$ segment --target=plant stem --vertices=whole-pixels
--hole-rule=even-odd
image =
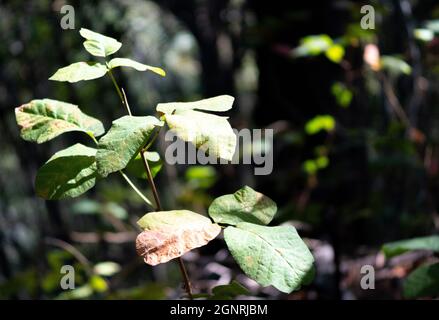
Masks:
[[[148,179],[149,182],[152,190],[156,205],[157,209],[157,211],[162,211],[162,207],[155,184],[153,180],[152,174],[147,160],[144,153],[144,149],[143,151],[142,149],[140,153],[144,164]]]
[[[132,116],[132,114],[129,106],[127,102],[125,94],[122,88],[122,90],[121,90],[111,70],[112,69],[108,69],[108,73],[115,87],[119,97],[121,100],[122,104],[127,110],[129,115]]]
[[[144,196],[140,191],[128,177],[122,170],[119,170],[120,173],[124,178],[127,182],[132,188],[149,206],[154,207],[151,201]]]
[[[121,88],[123,96],[123,99],[125,100],[123,100],[128,112],[130,116],[132,116],[132,112],[131,112],[127,98],[127,97],[123,88]]]
[[[153,143],[157,137],[160,130],[158,130],[155,135],[151,140],[140,152],[145,168],[150,186],[152,190],[156,204],[156,211],[162,211],[162,208],[158,193],[155,185],[149,165],[144,153]],[[194,299],[193,298],[192,293],[192,289],[189,278],[188,274],[183,261],[180,256],[178,259],[179,266],[183,279],[185,283],[185,289],[190,300]],[[132,115],[129,106],[126,95],[123,89],[121,90],[119,86],[110,69],[107,64],[108,69],[108,73],[112,81],[123,104],[126,108],[130,116]],[[152,203],[144,196],[124,173],[120,169],[119,173],[120,172],[125,179],[129,184],[148,205],[152,206]]]
[[[149,143],[148,141],[148,144],[142,149],[145,151],[147,151],[149,148],[155,141],[158,136],[159,133],[161,129],[161,126],[155,133],[153,137]]]
[[[154,198],[156,203],[157,211],[162,211],[162,208],[158,193],[154,182],[148,162],[144,154],[146,152],[146,148],[143,148],[140,153],[145,167],[145,168],[148,178],[149,183],[153,192]],[[187,271],[185,267],[183,259],[180,256],[178,259],[179,266],[185,285],[185,289],[190,300],[194,299],[193,298],[192,293],[192,289]],[[148,146],[148,148],[151,144],[151,142]]]

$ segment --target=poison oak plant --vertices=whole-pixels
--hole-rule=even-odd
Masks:
[[[83,46],[91,55],[100,58],[102,62],[77,62],[58,70],[49,80],[75,82],[100,78],[108,74],[112,81],[119,97],[129,114],[113,121],[111,128],[106,132],[100,121],[83,113],[76,105],[50,99],[34,100],[15,109],[16,119],[21,129],[21,137],[25,140],[40,143],[46,142],[66,132],[81,131],[90,137],[90,146],[76,144],[54,154],[38,171],[35,184],[36,193],[44,199],[53,200],[77,197],[94,187],[95,183],[113,173],[120,174],[153,211],[144,215],[137,223],[143,230],[138,236],[136,242],[137,251],[147,264],[156,265],[177,258],[185,284],[188,298],[193,298],[190,282],[181,256],[192,249],[203,246],[216,237],[223,228],[225,241],[231,253],[247,276],[255,280],[263,286],[273,285],[281,291],[289,293],[312,279],[313,270],[313,257],[293,226],[268,227],[276,212],[277,206],[271,199],[247,186],[232,194],[222,196],[214,200],[208,210],[210,218],[188,210],[177,210],[163,211],[153,177],[161,168],[160,155],[150,149],[160,130],[164,130],[165,126],[183,140],[192,143],[199,149],[217,158],[231,160],[235,151],[236,137],[226,118],[208,113],[209,111],[223,112],[232,108],[234,98],[226,95],[189,103],[160,103],[157,107],[158,116],[132,116],[124,90],[119,86],[112,73],[113,68],[128,67],[141,71],[150,71],[165,77],[165,72],[159,68],[146,65],[127,58],[107,58],[120,49],[121,43],[114,39],[83,28],[79,34],[86,39]],[[247,292],[238,284],[234,281],[230,285],[215,287],[210,298],[229,298]],[[147,179],[152,190],[155,205],[130,180],[129,175]]]

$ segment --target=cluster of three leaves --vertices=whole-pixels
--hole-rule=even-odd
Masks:
[[[151,71],[165,77],[165,71],[160,68],[151,66],[126,58],[113,58],[108,63],[104,64],[97,62],[77,62],[65,67],[61,68],[53,75],[48,80],[60,81],[64,81],[72,83],[80,81],[96,79],[102,77],[113,68],[120,67],[130,67],[140,71]],[[79,31],[81,36],[86,39],[83,44],[87,51],[94,56],[101,57],[106,57],[115,53],[121,48],[122,44],[115,39],[100,34],[84,28]]]
[[[136,245],[139,255],[143,256],[146,263],[153,265],[166,262],[182,255],[186,252],[206,244],[220,233],[221,228],[218,224],[225,225],[224,236],[227,245],[231,253],[242,269],[248,276],[264,286],[272,285],[284,292],[292,292],[311,279],[313,271],[313,256],[293,226],[267,227],[275,215],[277,208],[276,204],[269,198],[247,186],[232,194],[222,196],[214,200],[209,208],[209,214],[215,223],[203,216],[187,210],[177,210],[148,213],[138,221],[139,226],[146,230],[137,237]]]

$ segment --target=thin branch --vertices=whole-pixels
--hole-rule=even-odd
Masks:
[[[45,238],[45,243],[52,246],[58,247],[72,254],[84,267],[86,271],[89,275],[93,275],[94,273],[93,269],[89,260],[78,250],[75,247],[68,243],[62,240],[53,238]]]
[[[111,70],[112,69],[108,69],[108,73],[115,87],[119,97],[121,101],[123,106],[127,109],[128,114],[131,116],[131,111],[127,102],[126,96],[122,88],[122,90],[121,90]]]
[[[149,165],[144,153],[150,147],[157,137],[159,129],[151,140],[140,152],[145,168],[150,186],[152,190],[156,204],[156,211],[162,211],[161,203],[159,197],[152,175]],[[180,256],[178,259],[180,269],[183,279],[185,283],[185,289],[189,298],[189,299],[193,299],[191,286],[188,274],[183,261]],[[112,81],[123,104],[126,108],[130,116],[131,113],[125,92],[121,90],[114,77],[109,67],[108,72]],[[128,183],[137,193],[148,205],[152,206],[152,204],[138,189],[124,173],[121,170],[119,171]]]
[[[119,171],[119,172],[131,187],[144,201],[144,202],[148,204],[149,206],[154,207],[151,201],[145,196],[142,193],[134,184],[122,170]]]
[[[156,205],[157,209],[157,211],[162,211],[162,207],[155,184],[153,180],[152,174],[147,160],[145,156],[145,151],[143,150],[142,149],[140,153],[144,164],[148,179],[149,182],[152,190]]]
[[[155,133],[153,137],[150,141],[143,149],[145,151],[147,151],[155,141],[157,138],[161,129],[161,126]]]
[[[131,117],[132,115],[132,113],[130,109],[129,104],[127,99],[126,94],[123,88],[121,88],[124,100],[123,100],[128,112]]]
[[[154,198],[156,203],[157,211],[162,211],[162,208],[157,190],[154,182],[148,162],[144,154],[146,152],[146,148],[145,148],[140,151],[142,157],[145,168],[148,178],[149,183],[153,192]],[[183,259],[180,256],[178,259],[179,266],[185,285],[185,289],[190,300],[194,299],[193,298],[192,293],[192,289],[187,271],[185,267]]]

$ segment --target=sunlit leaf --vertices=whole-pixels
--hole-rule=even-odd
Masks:
[[[439,263],[435,263],[433,264],[424,265],[411,272],[407,277],[404,282],[403,289],[403,293],[406,298],[434,297],[439,297]]]
[[[303,283],[309,283],[313,270],[313,257],[309,250],[298,234],[294,227],[289,226],[271,227],[262,226],[244,222],[239,224],[235,227],[227,227],[224,232],[225,240],[229,249],[233,256],[247,276],[253,279],[263,286],[272,285],[282,292],[288,293],[299,288]]]
[[[385,55],[381,56],[380,62],[382,69],[386,70],[392,74],[397,75],[403,74],[407,75],[411,74],[412,69],[410,65],[402,59],[395,56],[383,56]]]
[[[326,57],[330,60],[336,63],[339,63],[343,59],[345,52],[344,48],[341,45],[337,44],[333,44],[335,45],[331,45],[325,52]]]
[[[318,115],[307,122],[305,126],[305,130],[307,134],[312,135],[317,133],[323,130],[329,132],[333,131],[335,128],[335,121],[333,117],[329,115]]]
[[[21,129],[21,137],[25,140],[40,143],[48,141],[63,133],[73,131],[80,131],[97,136],[104,134],[104,127],[100,121],[85,114],[75,105],[59,101],[48,99],[42,100],[34,100],[15,109],[16,120]]]
[[[77,62],[65,67],[58,69],[55,74],[50,77],[49,80],[74,83],[80,81],[86,80],[90,80],[102,77],[106,74],[107,70],[106,66],[102,64],[95,62]]]
[[[213,224],[208,218],[193,212],[186,210],[175,210],[171,211],[164,211],[148,213],[139,220],[138,225],[145,230],[137,236],[136,247],[138,255],[142,256],[147,264],[156,265],[181,256],[185,253],[195,248],[203,246],[213,239],[220,233],[221,229],[217,224]]]
[[[206,155],[231,161],[235,152],[236,144],[236,136],[226,117],[219,116],[192,110],[187,110],[183,111],[177,111],[173,114],[166,115],[166,121],[169,127],[181,140],[192,143],[198,149],[206,153]]]
[[[234,97],[227,95],[222,95],[211,98],[203,99],[198,101],[192,102],[180,102],[162,103],[158,104],[156,110],[165,114],[174,114],[172,113],[188,110],[199,110],[208,111],[223,112],[231,109],[234,101]]]
[[[108,290],[108,285],[104,278],[98,275],[94,275],[90,278],[89,282],[90,286],[94,291],[98,293],[102,293]]]
[[[408,251],[417,250],[431,250],[439,253],[439,236],[435,235],[433,236],[421,237],[393,242],[383,245],[382,250],[388,259],[389,258],[402,254]]]
[[[89,285],[91,284],[85,284],[85,285],[75,288],[74,289],[62,292],[56,299],[59,300],[71,300],[82,299],[86,299],[93,295],[93,288]]]
[[[111,276],[117,273],[121,270],[121,266],[117,263],[110,261],[104,261],[106,262],[101,262],[95,265],[93,269],[94,273],[95,273],[101,276]]]
[[[158,67],[154,67],[144,64],[135,61],[127,58],[115,58],[109,61],[109,68],[114,68],[123,66],[124,67],[130,67],[135,69],[139,71],[151,71],[162,76],[166,76],[166,72],[162,69]]]
[[[100,139],[98,145],[98,151],[96,157],[97,165],[99,174],[104,177],[113,172],[119,171],[127,166],[131,159],[135,157],[148,141],[152,132],[156,126],[163,125],[157,118],[150,116],[139,117],[129,116],[125,116],[113,121],[110,129],[105,136]]]
[[[95,56],[104,57],[108,56],[118,51],[122,45],[120,42],[115,39],[95,32],[81,27],[80,32],[81,36],[86,39],[84,46],[87,51],[91,54]]]
[[[182,140],[192,143],[196,148],[201,150],[210,156],[231,161],[235,152],[236,142],[236,137],[226,117],[223,117],[194,110],[219,111],[225,111],[231,109],[234,99],[230,96],[225,95],[193,102],[183,103],[179,102],[158,104],[157,111],[162,112],[170,129]]]
[[[271,222],[277,210],[276,203],[266,196],[258,192],[247,186],[246,186],[232,194],[224,195],[217,198],[213,201],[209,208],[209,214],[216,223],[224,224],[235,225],[241,222],[248,222],[262,225],[266,225]]]
[[[81,144],[76,144],[68,148],[55,153],[38,171],[35,184],[36,193],[42,198],[51,200],[77,197],[92,188],[95,184],[97,176],[95,159],[96,149],[87,147]]]
[[[419,28],[414,30],[414,35],[416,39],[426,42],[428,42],[434,39],[434,33],[432,30],[428,29]]]
[[[333,43],[333,41],[326,33],[321,35],[313,35],[307,36],[301,39],[300,46],[293,50],[293,56],[297,57],[314,56],[324,53]]]

